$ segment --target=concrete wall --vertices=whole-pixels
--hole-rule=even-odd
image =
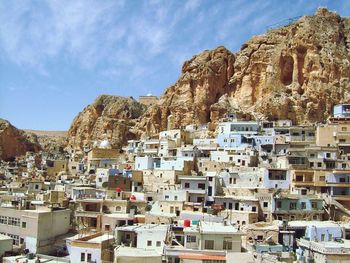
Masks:
[[[8,251],[12,251],[13,245],[13,240],[11,238],[1,239],[2,238],[1,236],[3,235],[0,235],[0,257],[4,255],[4,253]]]
[[[87,254],[90,253],[91,255],[91,260],[97,262],[95,263],[100,263],[102,262],[101,257],[101,249],[99,248],[77,247],[73,246],[72,245],[71,250],[69,257],[72,263],[73,262],[83,262],[88,263],[91,261],[87,261]],[[85,261],[80,261],[81,257],[81,253],[84,253],[85,255]]]

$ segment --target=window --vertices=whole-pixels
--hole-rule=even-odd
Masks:
[[[328,237],[328,241],[332,241],[333,239],[333,238],[332,234],[329,234]]]
[[[312,202],[311,204],[313,209],[317,209],[317,202]]]
[[[169,199],[169,195],[165,195],[165,199]]]
[[[157,241],[156,244],[157,247],[160,247],[161,245],[161,241]]]
[[[8,217],[8,225],[19,226],[20,226],[20,218]]]
[[[147,241],[147,246],[152,246],[152,241],[150,240]]]
[[[121,206],[117,206],[116,209],[117,212],[121,211]]]
[[[268,207],[268,202],[263,202],[263,207],[266,208]]]
[[[175,201],[178,200],[178,196],[174,196],[174,199]]]
[[[189,243],[195,243],[196,241],[196,236],[190,235],[189,234],[186,238],[186,241]]]
[[[212,249],[210,250],[214,249],[214,240],[205,240],[205,249]]]
[[[291,210],[295,210],[296,208],[296,203],[295,202],[291,202],[290,204],[290,208]]]
[[[190,186],[190,184],[189,183],[185,183],[185,188],[189,188]]]
[[[325,234],[321,234],[321,241],[325,241]]]
[[[303,178],[305,178],[301,175],[297,175],[296,177],[296,181],[299,182],[303,182]]]
[[[276,204],[276,205],[277,208],[281,208],[282,204],[281,205],[281,201],[277,201]]]
[[[81,253],[81,257],[80,260],[81,262],[85,262],[85,253]]]
[[[7,235],[13,239],[13,245],[19,246],[17,245],[19,245],[19,241],[20,239],[18,235],[8,234]]]
[[[205,183],[198,183],[198,187],[199,189],[203,189],[204,191],[205,187]]]
[[[209,181],[213,181],[213,177],[209,177],[208,179]]]
[[[92,258],[90,253],[88,253],[87,256],[87,262],[91,262],[91,260]]]
[[[7,216],[0,216],[0,224],[7,224],[7,218],[8,220]]]
[[[306,203],[305,202],[301,202],[301,209],[306,209]]]
[[[223,249],[226,250],[232,250],[232,241],[230,240],[224,240],[223,243]]]
[[[26,222],[22,222],[22,228],[26,228]]]

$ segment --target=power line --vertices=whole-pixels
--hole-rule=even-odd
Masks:
[[[267,29],[268,30],[289,25],[293,23],[302,17],[303,16],[298,16],[294,17],[282,20],[273,24],[271,24],[266,27]]]

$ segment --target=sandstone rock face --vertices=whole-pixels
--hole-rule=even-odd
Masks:
[[[64,157],[64,149],[66,144],[67,138],[67,132],[65,131],[52,131],[34,130],[30,130],[26,129],[25,132],[34,134],[37,136],[37,140],[41,147],[43,151],[54,155],[61,154],[63,159]]]
[[[86,145],[91,147],[94,141],[103,140],[108,140],[113,148],[119,148],[127,142],[127,139],[135,137],[131,130],[131,129],[135,124],[135,119],[139,118],[144,112],[146,108],[145,106],[139,103],[131,97],[126,98],[117,96],[101,95],[94,102],[94,103],[86,107],[74,120],[68,132],[68,147],[76,149],[82,149]]]
[[[184,63],[181,76],[175,84],[167,89],[158,104],[148,109],[136,127],[140,134],[152,134],[167,128],[167,116],[172,115],[176,127],[193,123],[203,123],[210,122],[215,123],[228,112],[235,112],[241,117],[247,119],[253,118],[262,119],[290,119],[296,124],[304,124],[323,121],[331,114],[334,104],[350,101],[350,20],[322,8],[313,16],[305,16],[294,23],[277,29],[270,30],[266,34],[254,37],[242,46],[241,50],[235,54],[222,47],[196,55],[190,60]]]
[[[8,161],[13,159],[17,156],[25,155],[26,151],[36,152],[40,151],[41,147],[38,142],[37,136],[31,133],[27,133],[17,128],[12,125],[7,121],[3,119],[0,119],[0,159],[3,160]]]
[[[202,124],[209,121],[211,112],[210,108],[212,104],[216,103],[221,96],[232,90],[229,81],[233,75],[234,56],[230,51],[223,47],[219,47],[213,50],[204,52],[195,56],[190,60],[185,62],[182,68],[182,73],[178,81],[172,86],[167,89],[157,104],[150,108],[143,116],[137,127],[142,132],[149,134],[158,132],[167,128],[167,117],[172,114],[175,127],[192,123]]]
[[[337,103],[348,102],[350,98],[350,84],[349,80],[350,74],[349,60],[350,56],[350,20],[342,18],[336,14],[324,9],[319,9],[314,16],[304,16],[297,22],[279,29],[271,30],[267,34],[253,38],[242,46],[241,51],[237,53],[234,68],[235,72],[229,83],[234,87],[228,94],[230,105],[239,111],[250,114],[256,118],[267,119],[291,119],[295,124],[312,123],[325,120],[331,114],[333,105]]]

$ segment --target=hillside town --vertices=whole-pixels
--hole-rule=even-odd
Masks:
[[[193,124],[177,128],[169,114],[167,129],[156,136],[130,141],[121,149],[112,148],[107,139],[96,141],[80,150],[67,145],[66,151],[60,154],[41,151],[37,153],[29,152],[10,161],[1,161],[0,176],[0,252],[3,262],[108,262],[120,263],[141,262],[158,263],[232,262],[350,262],[350,104],[334,105],[333,116],[323,122],[308,126],[295,125],[289,120],[266,121],[262,120],[249,121],[237,119],[235,114],[229,114],[218,123],[215,133],[210,133],[208,125]],[[143,98],[146,103],[154,103],[153,98]]]

